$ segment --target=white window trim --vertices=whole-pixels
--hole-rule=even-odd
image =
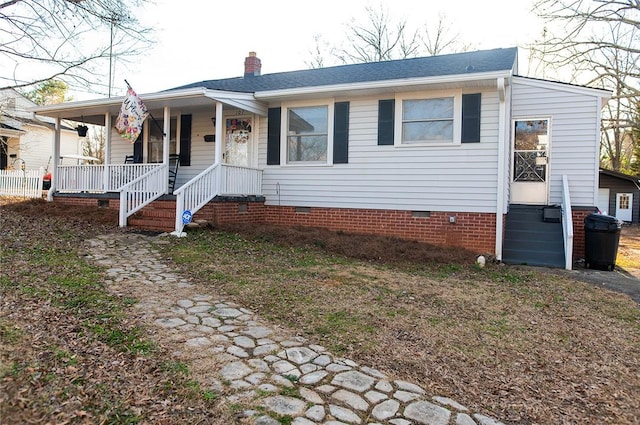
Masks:
[[[335,101],[332,97],[331,99],[320,99],[313,101],[305,101],[289,102],[281,104],[281,113],[280,164],[287,167],[324,167],[333,165],[333,144],[334,122],[334,105]],[[328,115],[327,140],[327,160],[324,162],[307,162],[303,161],[291,162],[288,161],[288,148],[287,144],[288,134],[288,112],[290,108],[309,107],[319,107],[326,106]]]
[[[431,92],[413,93],[409,95],[396,95],[395,100],[396,105],[394,121],[394,146],[401,148],[456,146],[461,145],[462,107],[462,90],[456,90],[454,91],[441,91]],[[404,100],[415,100],[445,98],[452,98],[454,99],[453,123],[453,141],[440,141],[411,143],[407,144],[403,143],[402,124]]]

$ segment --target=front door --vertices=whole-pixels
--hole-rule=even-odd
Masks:
[[[633,193],[616,193],[616,210],[615,217],[619,220],[630,222],[632,221],[632,215]]]
[[[514,120],[512,130],[513,149],[511,190],[510,202],[516,204],[546,205],[548,201],[548,184],[549,134],[549,119],[531,119],[529,120]]]
[[[235,117],[226,119],[225,132],[225,164],[247,167],[250,165],[249,159],[251,143],[252,119],[249,117]]]

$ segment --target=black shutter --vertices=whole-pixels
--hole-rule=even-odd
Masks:
[[[334,115],[333,156],[333,164],[348,163],[348,144],[349,122],[349,102],[336,102],[334,105]]]
[[[378,129],[378,145],[394,145],[394,128],[395,106],[395,100],[391,99],[389,100],[379,100]]]
[[[133,145],[133,162],[136,163],[143,163],[143,141],[144,127],[144,123],[138,136]]]
[[[467,143],[480,142],[480,126],[481,104],[481,93],[475,94],[466,94],[462,96],[462,126],[461,143]]]
[[[187,115],[181,115],[180,138],[180,166],[190,166],[191,150],[191,139],[192,119],[192,115],[191,114]]]
[[[280,144],[281,122],[281,108],[268,108],[268,120],[267,143],[267,165],[280,165]]]

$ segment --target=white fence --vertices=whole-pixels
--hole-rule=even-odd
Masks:
[[[42,189],[44,170],[45,169],[41,168],[37,170],[0,170],[0,196],[22,197],[29,198],[37,198],[42,197]]]

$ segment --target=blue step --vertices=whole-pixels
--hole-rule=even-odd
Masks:
[[[506,217],[503,250],[503,261],[508,264],[523,264],[536,266],[559,267],[564,267],[565,263],[563,234],[562,233],[562,223],[556,222],[560,212],[552,209],[555,207],[540,206],[510,205],[509,212]],[[547,221],[544,220],[545,208],[549,208],[547,212]]]

